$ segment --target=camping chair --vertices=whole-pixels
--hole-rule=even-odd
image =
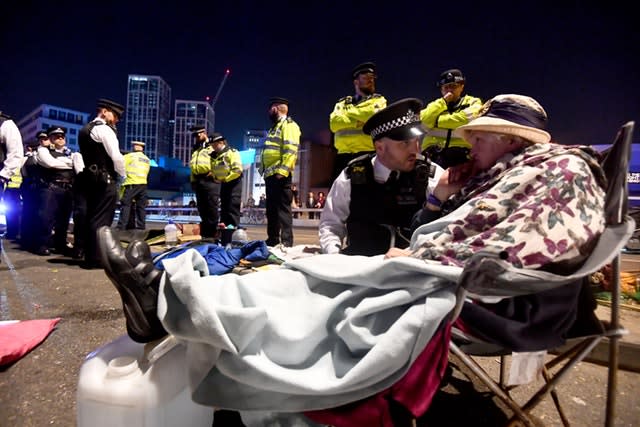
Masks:
[[[620,288],[620,252],[635,229],[634,219],[627,215],[628,203],[627,175],[634,122],[628,122],[620,128],[612,145],[605,153],[603,167],[607,180],[605,204],[606,227],[592,253],[576,271],[565,276],[541,271],[527,271],[519,270],[494,256],[479,253],[474,256],[461,275],[456,307],[452,315],[453,320],[457,319],[468,295],[514,296],[514,282],[522,295],[538,292],[541,286],[551,290],[565,284],[585,286],[591,274],[612,262],[611,318],[609,322],[599,321],[591,314],[600,328],[599,332],[569,340],[571,347],[546,363],[542,371],[545,384],[523,405],[518,404],[509,393],[513,387],[505,386],[505,356],[511,354],[514,350],[494,343],[488,343],[453,327],[450,350],[470,370],[500,399],[514,412],[511,425],[536,426],[529,413],[547,394],[551,395],[563,425],[569,425],[555,390],[556,386],[576,364],[584,360],[599,342],[605,338],[609,339],[609,359],[605,426],[612,426],[615,414],[615,404],[618,364],[618,340],[628,332],[619,323]],[[473,356],[494,356],[499,355],[501,368],[498,380],[494,380],[473,358]],[[564,362],[554,375],[548,370]]]

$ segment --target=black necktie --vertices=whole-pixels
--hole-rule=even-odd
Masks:
[[[386,182],[387,183],[393,183],[396,181],[398,173],[394,170],[392,171],[391,171]]]

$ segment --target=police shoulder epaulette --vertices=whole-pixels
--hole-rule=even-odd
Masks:
[[[292,123],[293,121],[292,117],[288,116],[286,119],[287,123]]]
[[[347,103],[351,102],[352,100],[352,96],[349,95],[339,99],[338,102],[343,102],[343,101]]]

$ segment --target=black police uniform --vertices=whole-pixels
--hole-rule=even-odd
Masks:
[[[404,248],[409,245],[411,220],[413,216],[423,205],[426,199],[426,192],[432,169],[431,164],[420,160],[416,163],[415,169],[410,172],[401,172],[396,179],[390,179],[385,183],[375,182],[372,161],[373,154],[361,156],[351,161],[347,167],[346,174],[351,182],[351,194],[349,210],[349,215],[346,221],[347,235],[347,244],[341,253],[371,256],[385,253],[390,247],[392,233],[385,225],[391,226],[395,231],[395,247]]]
[[[92,121],[83,127],[79,133],[79,147],[84,160],[85,168],[76,178],[86,199],[86,212],[87,223],[85,229],[85,265],[93,269],[101,266],[99,251],[97,243],[97,230],[102,226],[112,226],[118,199],[117,176],[112,159],[107,153],[102,143],[91,139],[91,132],[94,127],[102,125],[110,126],[102,122]],[[116,133],[116,128],[112,128]]]

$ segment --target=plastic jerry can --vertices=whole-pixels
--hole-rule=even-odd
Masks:
[[[185,353],[187,349],[170,336],[152,346],[134,342],[126,334],[89,354],[81,366],[77,392],[77,427],[84,427],[176,427],[212,427],[214,408],[200,405],[192,401],[188,382]]]

